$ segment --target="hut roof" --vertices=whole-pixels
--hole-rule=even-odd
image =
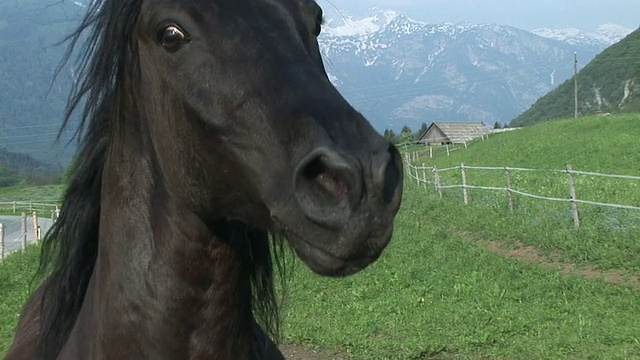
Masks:
[[[421,135],[420,139],[424,138],[432,129],[433,127],[437,127],[446,137],[451,143],[465,143],[487,134],[487,128],[481,123],[472,123],[450,122],[433,122],[426,132]]]

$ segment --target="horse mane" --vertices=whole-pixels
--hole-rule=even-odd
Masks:
[[[128,95],[120,86],[128,76],[135,79],[139,77],[135,54],[134,31],[143,0],[97,0],[92,2],[77,29],[64,40],[71,42],[54,76],[58,76],[77,46],[83,42],[77,60],[79,76],[71,91],[58,137],[70,124],[72,116],[84,103],[74,136],[79,141],[79,149],[71,165],[70,181],[64,194],[59,217],[42,241],[41,256],[36,278],[43,279],[42,290],[40,339],[38,343],[38,353],[41,359],[52,359],[57,357],[68,337],[78,317],[97,258],[99,235],[102,176],[110,140],[122,121],[123,101]],[[249,266],[252,289],[252,306],[257,319],[269,334],[279,338],[280,333],[278,304],[274,288],[274,266],[283,275],[282,241],[273,236],[275,241],[270,241],[268,232],[245,225],[249,246],[245,266]]]

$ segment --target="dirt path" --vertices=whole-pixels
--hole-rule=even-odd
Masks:
[[[619,285],[624,285],[640,289],[640,277],[631,275],[624,271],[615,269],[605,270],[601,270],[592,265],[578,266],[574,264],[560,261],[560,256],[553,253],[548,257],[535,247],[518,243],[515,248],[506,248],[500,241],[475,241],[487,249],[496,253],[512,258],[524,261],[535,263],[546,268],[557,270],[562,274],[567,275],[578,275],[590,279],[601,279],[606,282]]]

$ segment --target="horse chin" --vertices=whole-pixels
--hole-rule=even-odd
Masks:
[[[364,254],[359,253],[346,256],[339,256],[327,249],[314,245],[307,239],[303,239],[291,234],[285,235],[289,242],[300,259],[314,272],[320,275],[331,277],[343,277],[352,275],[364,269],[379,258],[383,250],[384,246],[375,252],[369,245],[370,241],[380,244],[387,244],[391,237],[392,232],[390,228],[388,233],[377,239],[366,239],[362,246],[369,250]],[[334,233],[326,236],[336,236]]]

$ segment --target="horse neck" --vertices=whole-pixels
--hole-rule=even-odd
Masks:
[[[138,142],[133,145],[113,148],[104,170],[98,259],[87,298],[93,302],[94,314],[122,314],[122,316],[106,316],[93,323],[103,333],[95,338],[105,339],[102,351],[113,352],[114,358],[127,358],[132,353],[146,354],[151,358],[167,358],[248,359],[254,357],[256,325],[252,315],[250,275],[244,261],[246,244],[241,225],[222,221],[207,224],[173,198],[162,181],[162,177],[154,163],[152,154],[144,149],[144,142]],[[141,339],[130,334],[145,334]]]

